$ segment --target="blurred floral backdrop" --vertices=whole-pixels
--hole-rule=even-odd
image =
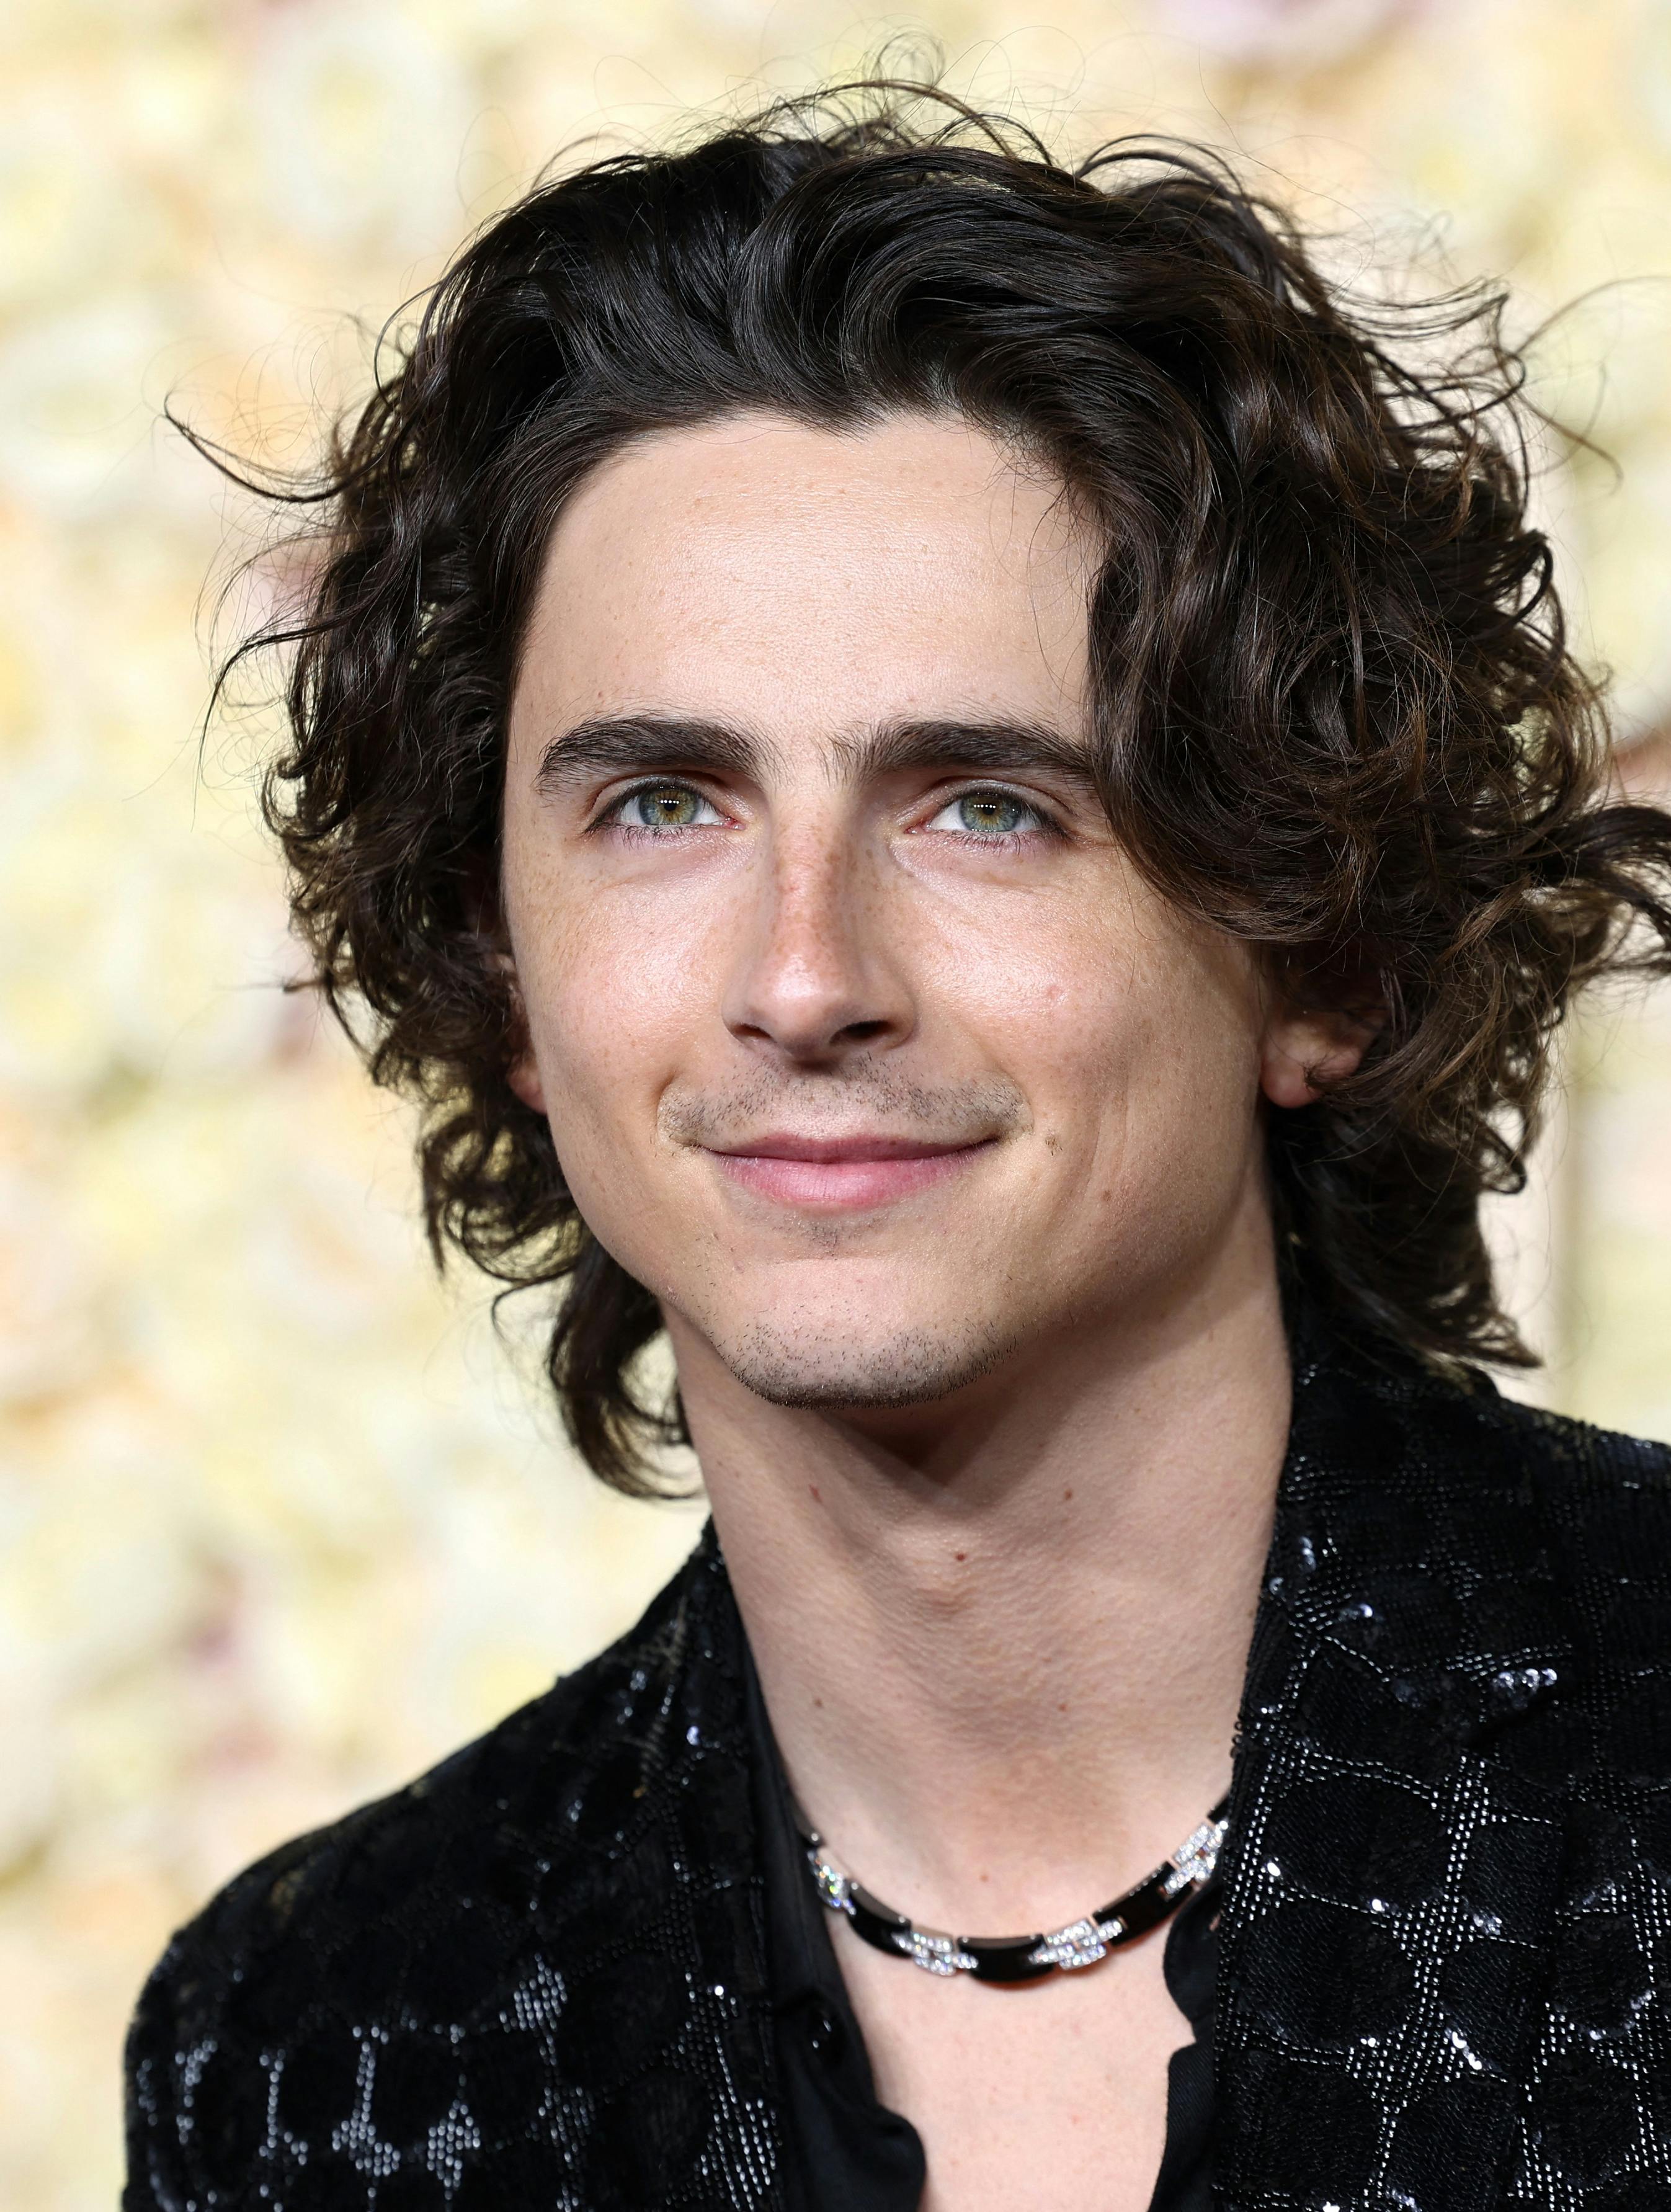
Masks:
[[[415,1237],[404,1123],[280,982],[289,969],[279,877],[252,824],[252,770],[268,732],[248,716],[200,734],[215,583],[248,543],[250,520],[160,419],[164,400],[246,452],[301,459],[315,414],[363,380],[368,333],[544,162],[580,140],[637,143],[706,107],[853,69],[890,37],[938,37],[958,88],[1022,110],[1067,145],[1125,127],[1190,131],[1221,143],[1330,228],[1348,268],[1416,253],[1511,281],[1522,326],[1589,294],[1537,350],[1541,396],[1588,423],[1623,474],[1586,455],[1546,495],[1590,648],[1615,670],[1629,780],[1665,791],[1671,702],[1671,0],[937,0],[921,17],[857,16],[839,0],[11,0],[0,21],[0,2197],[16,2212],[89,2212],[119,2185],[118,2045],[137,1984],[170,1929],[217,1881],[271,1843],[400,1779],[536,1690],[621,1626],[692,1540],[698,1507],[629,1507],[587,1483],[495,1346],[479,1294],[434,1285]],[[1671,1009],[1637,1000],[1596,1008],[1571,1041],[1570,1097],[1527,1197],[1502,1211],[1503,1249],[1552,1364],[1535,1389],[1569,1410],[1671,1437]]]

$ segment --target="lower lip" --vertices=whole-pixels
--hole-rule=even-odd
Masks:
[[[988,1147],[984,1143],[927,1156],[823,1161],[770,1156],[716,1153],[713,1156],[728,1178],[746,1188],[785,1205],[827,1213],[875,1209],[943,1183],[957,1175]]]

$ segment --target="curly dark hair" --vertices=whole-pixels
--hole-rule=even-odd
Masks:
[[[507,703],[544,545],[568,492],[626,440],[750,408],[840,426],[897,410],[957,411],[1049,465],[1114,548],[1091,598],[1095,758],[1113,828],[1162,893],[1261,950],[1285,990],[1379,1022],[1364,1064],[1307,1109],[1268,1115],[1270,1181],[1284,1263],[1352,1327],[1429,1358],[1532,1364],[1496,1292],[1479,1212],[1482,1194],[1519,1187],[1558,1024],[1576,988],[1604,971],[1671,972],[1671,815],[1615,801],[1599,690],[1568,650],[1546,538],[1529,523],[1522,362],[1504,339],[1502,295],[1476,289],[1412,310],[1358,302],[1326,281],[1293,222],[1200,148],[1121,139],[1070,167],[1023,128],[974,113],[930,87],[875,80],[707,131],[678,150],[605,158],[535,188],[457,256],[365,404],[335,433],[320,476],[283,494],[319,503],[307,610],[244,644],[289,646],[289,744],[264,786],[316,983],[340,1018],[358,1020],[373,1076],[420,1102],[423,1207],[438,1262],[453,1246],[508,1285],[558,1285],[548,1366],[571,1436],[598,1474],[642,1492],[679,1412],[651,1403],[635,1362],[661,1326],[656,1300],[592,1239],[563,1182],[548,1127],[509,1087],[524,1030],[494,896]]]

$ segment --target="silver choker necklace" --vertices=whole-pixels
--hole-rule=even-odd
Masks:
[[[1155,1927],[1212,1876],[1227,1830],[1227,1796],[1175,1852],[1151,1874],[1096,1912],[1051,1932],[1004,1938],[968,1937],[920,1928],[879,1902],[838,1867],[825,1850],[820,1835],[798,1814],[797,1825],[818,1895],[829,1910],[847,1915],[858,1936],[886,1955],[905,1958],[936,1976],[970,1973],[979,1981],[1013,1983],[1036,1978],[1054,1970],[1072,1971],[1091,1966]]]

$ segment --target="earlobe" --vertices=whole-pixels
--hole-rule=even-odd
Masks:
[[[1287,1109],[1301,1109],[1315,1102],[1326,1088],[1355,1073],[1380,1024],[1342,1012],[1291,1012],[1273,1020],[1266,1033],[1261,1060],[1261,1089],[1271,1103]]]
[[[546,1113],[545,1097],[537,1063],[531,1050],[527,1051],[509,1071],[507,1079],[511,1089],[519,1100],[532,1110],[543,1115]]]
[[[520,1049],[506,1079],[514,1096],[532,1111],[544,1115],[546,1109],[543,1083],[529,1036],[526,1013],[513,958],[506,944],[493,955],[493,964],[499,969],[512,997],[514,1023],[520,1034]]]

